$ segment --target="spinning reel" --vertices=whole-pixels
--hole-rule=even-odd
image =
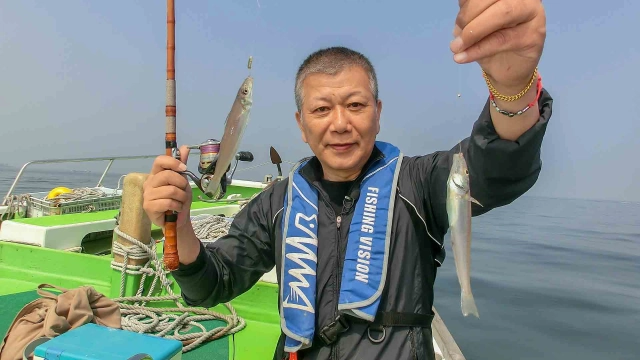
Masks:
[[[190,149],[198,149],[200,152],[198,167],[198,172],[202,175],[199,178],[189,170],[178,172],[189,177],[204,194],[206,194],[205,190],[215,171],[218,158],[218,154],[220,149],[220,141],[215,139],[209,139],[200,144],[187,146]],[[226,193],[227,185],[231,183],[233,176],[238,165],[239,161],[248,162],[252,162],[254,158],[253,154],[248,151],[238,151],[235,156],[235,163],[232,168],[230,163],[220,182],[220,189],[219,194],[212,200],[216,201],[221,199]],[[204,198],[200,200],[206,201]]]

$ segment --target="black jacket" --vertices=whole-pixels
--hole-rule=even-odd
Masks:
[[[459,144],[450,149],[423,156],[405,156],[401,164],[393,221],[389,268],[379,311],[393,313],[412,313],[432,316],[433,290],[437,269],[444,262],[445,254],[443,238],[448,229],[446,206],[446,185],[453,154],[459,151]],[[228,235],[202,248],[196,261],[172,273],[182,290],[182,296],[189,305],[209,307],[229,301],[246,291],[275,266],[280,280],[283,203],[288,178],[263,191],[237,214]],[[319,190],[319,213],[316,308],[316,337],[311,348],[299,353],[302,359],[434,359],[431,329],[428,324],[422,327],[400,326],[387,328],[384,342],[374,344],[367,335],[367,324],[355,321],[332,345],[323,345],[317,334],[336,319],[343,258],[345,254],[348,230],[354,207],[345,202],[340,229],[337,228],[335,213],[319,180],[322,173],[318,160],[314,157],[302,170],[303,176]],[[500,140],[493,126],[487,102],[469,137],[460,142],[470,171],[471,193],[483,206],[472,205],[473,217],[497,207],[509,204],[530,189],[536,182],[541,169],[541,145],[552,110],[552,99],[544,88],[539,103],[541,115],[539,121],[516,141]],[[280,336],[273,359],[284,359],[283,346],[284,337]],[[381,153],[375,149],[371,161]]]

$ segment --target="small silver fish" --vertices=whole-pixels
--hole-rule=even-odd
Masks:
[[[237,95],[233,104],[231,110],[226,119],[224,133],[221,140],[214,173],[205,190],[205,194],[210,197],[217,197],[220,189],[220,182],[236,155],[242,135],[249,121],[249,116],[252,105],[253,78],[249,75],[243,82],[237,93]]]
[[[461,308],[464,316],[471,314],[479,318],[478,312],[471,289],[470,280],[471,256],[471,201],[482,206],[478,201],[471,196],[470,191],[469,173],[465,159],[463,154],[460,152],[453,155],[453,161],[447,183],[447,198],[446,205],[457,276],[461,287]]]

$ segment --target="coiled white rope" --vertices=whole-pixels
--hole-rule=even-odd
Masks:
[[[183,342],[183,352],[187,352],[195,348],[204,342],[214,340],[228,334],[233,334],[241,330],[246,326],[245,320],[238,315],[229,302],[224,304],[231,314],[226,315],[200,308],[184,307],[180,302],[180,296],[173,293],[161,261],[158,257],[156,251],[156,242],[152,241],[147,245],[124,233],[116,225],[114,232],[129,241],[132,245],[128,247],[114,241],[113,246],[113,254],[123,256],[123,262],[111,261],[111,268],[121,271],[120,297],[112,299],[120,305],[122,316],[122,329],[175,339]],[[224,217],[212,215],[201,215],[193,218],[192,222],[197,236],[205,241],[214,241],[228,232],[230,221]],[[126,274],[135,275],[141,275],[140,285],[135,296],[123,297],[126,283]],[[227,325],[208,330],[198,321],[223,320]],[[152,301],[173,301],[177,307],[149,307],[145,304]],[[164,296],[151,296],[159,282],[168,295]],[[144,285],[147,276],[154,276],[147,295],[143,296]],[[126,265],[130,259],[148,259],[144,265]],[[192,326],[200,328],[201,332],[185,334],[179,333],[188,329]]]
[[[106,197],[107,195],[104,191],[96,188],[82,187],[84,188],[74,188],[71,193],[62,193],[51,199],[43,198],[43,200],[48,200],[55,204],[63,203],[73,201],[85,200]]]
[[[231,219],[220,216],[206,214],[194,216],[192,219],[192,226],[197,237],[203,242],[212,242],[227,234],[231,225]]]

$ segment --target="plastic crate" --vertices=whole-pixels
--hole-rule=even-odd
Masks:
[[[100,187],[90,188],[92,189],[104,191],[105,196],[57,203],[46,199],[48,192],[34,193],[27,198],[27,217],[40,217],[54,215],[74,214],[86,212],[91,212],[120,209],[122,194],[122,190]]]

